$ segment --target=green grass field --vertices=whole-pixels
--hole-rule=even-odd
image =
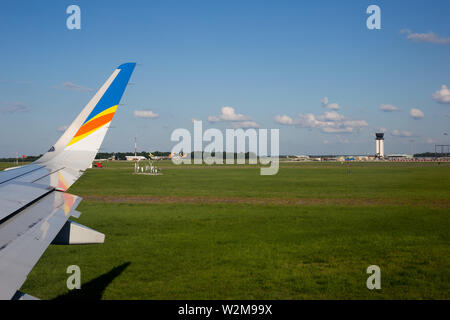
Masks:
[[[160,176],[133,175],[131,162],[106,163],[106,168],[88,170],[68,192],[84,197],[78,209],[84,214],[76,221],[107,234],[103,245],[69,246],[51,246],[30,274],[21,290],[44,299],[64,298],[141,299],[449,299],[450,261],[449,243],[450,165],[433,163],[282,163],[278,175],[261,177],[258,166],[175,166],[168,162],[159,162],[164,174]],[[66,286],[68,265],[79,265],[82,276],[82,289],[69,292]],[[378,265],[381,269],[381,290],[368,290],[366,285],[368,265]]]

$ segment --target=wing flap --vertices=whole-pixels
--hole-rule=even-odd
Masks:
[[[47,187],[35,184],[23,183],[18,183],[14,182],[12,183],[0,184],[0,224],[4,222],[8,217],[29,204],[43,196],[52,191],[52,189],[49,190]]]
[[[22,167],[11,168],[11,169],[0,172],[0,184],[15,179],[32,172],[38,170],[43,167],[42,165],[34,164],[29,164],[31,165],[20,166]]]
[[[57,192],[53,192],[28,207],[12,218],[0,225],[0,299],[11,299],[20,288],[25,281],[28,274],[37,262],[43,253],[57,235],[81,200],[81,198],[67,193]]]

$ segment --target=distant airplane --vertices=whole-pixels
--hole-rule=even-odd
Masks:
[[[152,160],[159,160],[163,158],[159,156],[155,156],[151,153],[147,154],[149,155],[149,159]]]
[[[309,156],[305,155],[295,155],[293,156],[288,156],[285,158],[290,159],[296,161],[309,160],[310,158]]]
[[[168,157],[170,159],[180,159],[184,158],[183,159],[187,158],[187,154],[184,154],[181,152],[177,154],[177,153],[172,152]]]
[[[31,296],[18,291],[25,281],[29,273],[50,244],[74,244],[103,243],[105,235],[67,219],[72,216],[78,218],[81,213],[75,210],[82,198],[65,192],[90,166],[98,151],[115,113],[136,64],[132,63],[124,63],[116,69],[55,144],[42,157],[31,164],[14,168],[0,172],[0,299],[36,299]]]
[[[129,161],[133,161],[137,160],[136,161],[146,160],[148,159],[144,156],[136,156],[132,155],[134,156],[125,156],[126,160]]]
[[[169,159],[171,158],[170,154],[169,156],[156,156],[151,153],[149,153],[149,158],[152,160],[164,160]]]

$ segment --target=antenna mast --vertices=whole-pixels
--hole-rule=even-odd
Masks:
[[[134,141],[135,145],[134,146],[134,171],[135,175],[137,172],[137,164],[136,159],[137,161],[136,145],[136,138],[135,136]]]

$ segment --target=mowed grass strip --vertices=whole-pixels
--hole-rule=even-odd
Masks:
[[[444,209],[429,209],[410,207],[346,207],[338,206],[290,207],[232,204],[156,204],[151,206],[143,204],[106,204],[84,202],[78,208],[84,213],[78,221],[105,233],[107,238],[103,245],[76,246],[51,246],[32,272],[22,290],[44,299],[63,298],[146,299],[449,299],[448,211]],[[74,264],[80,266],[82,274],[82,289],[74,295],[68,295],[66,267]],[[373,264],[379,265],[382,273],[382,289],[371,291],[366,288],[366,268]]]
[[[450,198],[450,166],[446,164],[428,163],[409,164],[391,163],[354,163],[350,164],[330,163],[317,164],[311,163],[283,163],[277,175],[271,176],[261,176],[259,168],[252,166],[203,166],[192,165],[176,166],[162,162],[162,176],[133,175],[133,163],[117,162],[106,164],[106,168],[89,170],[69,191],[75,194],[93,196],[102,195],[141,196],[139,195],[161,196],[244,198],[273,198],[292,199],[305,198],[390,199],[401,199],[410,201],[413,206],[415,200],[446,201]]]
[[[214,204],[218,203],[227,204],[248,204],[271,205],[285,206],[312,205],[367,206],[407,206],[414,205],[419,207],[440,208],[449,208],[450,204],[450,199],[438,200],[417,199],[413,200],[403,199],[376,199],[354,198],[299,198],[295,199],[283,198],[243,198],[237,197],[233,198],[217,197],[176,196],[157,196],[143,195],[139,196],[103,195],[85,195],[83,199],[91,202],[106,203],[145,203],[149,204],[162,203],[183,203]]]

